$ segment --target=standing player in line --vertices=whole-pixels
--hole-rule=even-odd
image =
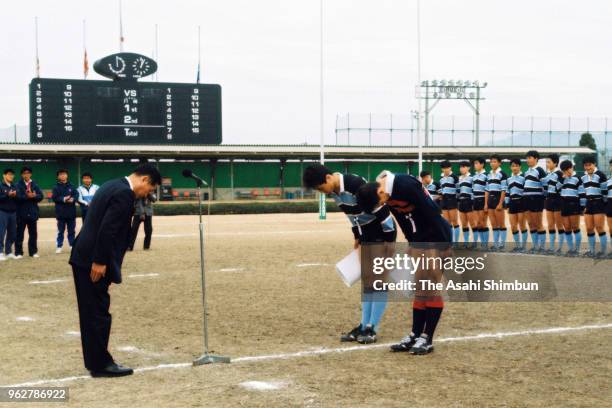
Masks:
[[[546,181],[545,187],[546,191],[546,196],[545,205],[549,238],[549,248],[547,252],[551,254],[555,253],[555,246],[556,236],[559,235],[559,246],[556,252],[560,254],[565,236],[563,228],[563,223],[561,213],[561,203],[559,194],[557,190],[557,185],[559,181],[563,176],[562,171],[558,168],[559,158],[559,154],[552,154],[547,157],[546,164],[548,173],[545,179]]]
[[[477,229],[477,218],[473,211],[473,191],[472,187],[473,183],[473,178],[469,171],[471,166],[469,161],[464,161],[460,163],[459,189],[458,200],[458,208],[463,234],[464,248],[468,249],[469,248],[475,249],[476,245],[476,238],[471,246],[469,243],[470,226],[472,229],[472,233],[475,238],[478,234]]]
[[[567,243],[568,249],[566,256],[574,257],[578,255],[582,239],[580,227],[580,216],[583,212],[586,204],[586,197],[584,187],[580,178],[576,176],[572,162],[567,159],[560,164],[560,168],[563,173],[563,177],[558,183],[557,188],[560,195],[561,203],[561,212],[564,228],[565,240]]]
[[[501,169],[501,158],[497,155],[492,155],[490,158],[491,171],[488,176],[485,194],[485,210],[488,214],[489,219],[493,230],[493,244],[490,249],[493,250],[503,250],[505,245],[507,234],[507,230],[505,222],[505,214],[503,206],[505,199],[507,187],[507,175]]]
[[[526,162],[529,167],[525,174],[524,199],[526,214],[531,236],[532,246],[530,253],[535,253],[543,251],[545,243],[546,233],[543,228],[542,220],[544,205],[544,186],[543,181],[546,175],[543,169],[538,166],[539,154],[535,149],[527,152]]]
[[[511,252],[521,252],[525,250],[527,238],[527,230],[525,218],[525,213],[523,197],[525,179],[521,171],[521,160],[517,158],[511,160],[511,175],[507,181],[507,191],[506,200],[513,239],[515,246]]]
[[[459,181],[458,176],[452,173],[451,164],[449,161],[445,160],[440,165],[443,173],[440,182],[440,190],[441,200],[442,216],[452,225],[453,231],[453,242],[456,244],[459,240],[460,229],[458,221],[457,203],[458,187]]]
[[[607,238],[605,230],[605,210],[604,193],[607,194],[607,189],[608,185],[606,175],[596,168],[596,161],[595,157],[588,157],[583,160],[583,165],[585,172],[581,179],[584,186],[587,200],[585,214],[585,222],[588,236],[589,250],[583,255],[589,257],[602,257],[606,254],[607,246]],[[601,251],[596,253],[596,238],[595,236],[596,232],[599,236]]]
[[[354,249],[360,248],[361,244],[370,243],[395,242],[397,233],[395,223],[387,206],[381,206],[371,213],[365,213],[357,202],[356,193],[360,186],[366,184],[366,180],[359,176],[351,174],[332,173],[328,168],[320,164],[313,164],[305,169],[303,176],[303,183],[305,187],[315,189],[322,193],[329,195],[333,198],[338,206],[347,216],[351,224],[354,237]],[[360,324],[348,333],[341,336],[342,342],[355,341],[363,344],[376,342],[377,338],[376,330],[384,313],[387,302],[387,292],[362,293],[362,318]]]
[[[429,193],[432,199],[436,204],[441,205],[440,201],[441,198],[439,194],[440,188],[440,183],[434,180],[429,171],[421,171],[420,175],[421,181]]]
[[[409,243],[408,254],[414,258],[423,256],[430,257],[447,257],[451,250],[452,240],[450,224],[440,215],[440,208],[433,201],[421,182],[413,176],[393,173],[385,171],[378,177],[376,182],[363,185],[358,190],[357,201],[367,214],[385,204],[389,207]],[[418,283],[413,304],[413,319],[412,332],[403,338],[400,343],[391,346],[391,350],[397,352],[407,351],[415,355],[427,354],[433,351],[433,337],[444,307],[443,299],[440,292],[421,289]],[[415,271],[415,282],[429,281],[439,283],[442,277],[442,270],[424,267]]]
[[[610,242],[612,246],[612,177],[610,177],[607,182],[607,201],[606,212],[607,218],[608,230],[610,237]],[[611,175],[612,173],[612,160],[610,160],[609,164]],[[612,249],[611,247],[608,257],[612,259]]]
[[[473,195],[473,211],[476,222],[476,228],[474,234],[474,243],[476,246],[479,237],[480,237],[482,249],[487,249],[489,238],[489,230],[487,224],[487,215],[484,210],[487,179],[486,169],[485,171],[486,160],[483,158],[476,158],[473,162],[475,173],[473,177],[473,183],[472,187]]]

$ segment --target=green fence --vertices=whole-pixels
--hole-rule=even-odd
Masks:
[[[139,164],[135,162],[104,162],[83,160],[79,162],[75,160],[60,161],[51,160],[42,162],[0,162],[2,168],[13,168],[17,173],[25,165],[32,167],[33,177],[39,184],[43,190],[51,190],[55,183],[56,171],[61,168],[68,169],[70,181],[77,186],[80,182],[79,175],[86,172],[93,173],[95,184],[101,184],[108,180],[129,174]],[[281,187],[281,162],[257,161],[240,162],[220,161],[214,164],[215,189],[261,189],[265,188],[276,189]],[[417,174],[417,164],[412,162],[334,162],[325,163],[333,171],[354,173],[372,181],[383,169],[399,173]],[[194,185],[192,181],[182,176],[182,169],[190,168],[210,184],[213,165],[209,162],[162,162],[157,163],[163,176],[171,178],[173,187],[177,189],[191,189]],[[292,161],[285,163],[283,170],[283,187],[296,189],[301,187],[301,176],[304,168],[313,162],[298,162]],[[440,177],[441,170],[438,162],[424,162],[424,169],[430,171],[436,180]],[[503,163],[503,170],[509,173],[509,163]],[[453,171],[459,175],[458,164],[453,164]]]

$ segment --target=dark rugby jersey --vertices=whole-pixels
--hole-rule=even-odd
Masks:
[[[507,194],[505,200],[507,204],[510,200],[517,200],[523,198],[525,178],[522,173],[516,175],[512,174],[507,180]]]
[[[341,174],[337,173],[340,177],[340,192],[330,194],[338,206],[347,216],[351,224],[355,239],[360,239],[365,242],[372,240],[380,236],[384,236],[385,241],[392,242],[395,240],[396,230],[394,222],[389,209],[384,206],[378,209],[372,214],[365,213],[357,203],[356,193],[360,186],[366,183],[365,179],[359,176],[351,174]]]
[[[459,182],[458,178],[455,174],[451,173],[447,176],[442,176],[440,180],[440,194],[443,198],[446,197],[456,197],[458,192],[458,182]]]
[[[581,179],[575,175],[568,177],[563,177],[557,184],[557,191],[560,196],[562,200],[580,200],[580,205],[584,207],[586,204],[586,195],[585,191],[584,186]]]
[[[557,197],[558,195],[557,188],[557,184],[559,180],[563,178],[563,174],[561,170],[557,169],[553,171],[548,173],[547,174],[543,181],[545,188],[547,197]]]
[[[580,178],[584,186],[587,199],[599,199],[604,197],[607,193],[607,178],[604,173],[596,169],[593,174],[589,175],[590,174],[586,173]]]
[[[434,201],[436,201],[440,199],[439,193],[440,189],[440,183],[436,181],[431,181],[433,182],[427,185],[424,185],[430,194],[430,195]]]
[[[495,173],[492,169],[487,178],[486,191],[492,194],[500,194],[506,191],[507,187],[507,175],[499,168]]]
[[[524,174],[525,178],[524,193],[525,196],[544,196],[544,185],[543,181],[546,176],[545,170],[537,166],[535,167],[530,167]]]
[[[472,200],[473,198],[473,177],[469,173],[463,177],[463,175],[459,177],[459,187],[458,198],[461,200],[467,200],[465,199]]]
[[[441,216],[441,209],[432,199],[430,195],[419,180],[412,176],[404,174],[394,174],[387,172],[376,179],[381,183],[390,197],[387,203],[406,238],[411,243],[446,243],[451,242],[450,224]]]
[[[473,176],[473,186],[472,184],[473,196],[475,198],[484,198],[486,189],[487,179],[487,175],[484,169],[481,172],[477,173]]]

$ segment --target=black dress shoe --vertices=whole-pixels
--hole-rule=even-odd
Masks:
[[[90,372],[92,377],[119,377],[123,376],[132,375],[134,371],[130,368],[115,363],[111,363],[104,368],[100,370],[95,370]]]

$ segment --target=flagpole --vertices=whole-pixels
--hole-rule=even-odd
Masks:
[[[119,24],[120,34],[119,43],[120,47],[120,52],[123,52],[123,46],[124,38],[123,33],[122,14],[122,0],[119,0]]]
[[[35,44],[36,64],[35,68],[36,72],[36,77],[40,79],[40,72],[39,53],[38,32],[38,18],[36,15],[35,20]]]
[[[417,70],[417,93],[418,102],[417,125],[418,153],[418,167],[419,177],[423,167],[423,136],[421,133],[422,102],[420,93],[421,77],[421,33],[420,4],[420,0],[417,0]],[[428,120],[427,116],[425,119]],[[426,140],[427,135],[425,135]]]
[[[320,0],[320,163],[323,165],[325,161],[324,150],[324,53],[323,49],[324,45],[324,5],[323,0]],[[319,220],[326,220],[326,207],[325,194],[319,193],[320,198],[319,201]]]
[[[200,74],[201,66],[201,28],[202,27],[198,26],[198,58],[197,77],[197,81],[198,85],[200,83],[200,79],[201,73]]]
[[[155,24],[155,59],[157,62],[158,58],[158,24]],[[158,79],[158,73],[156,70],[155,76],[155,80],[157,83]]]
[[[86,21],[87,20],[83,19],[83,41],[84,61],[84,79],[87,79],[88,71],[88,62],[87,58],[86,41]]]

